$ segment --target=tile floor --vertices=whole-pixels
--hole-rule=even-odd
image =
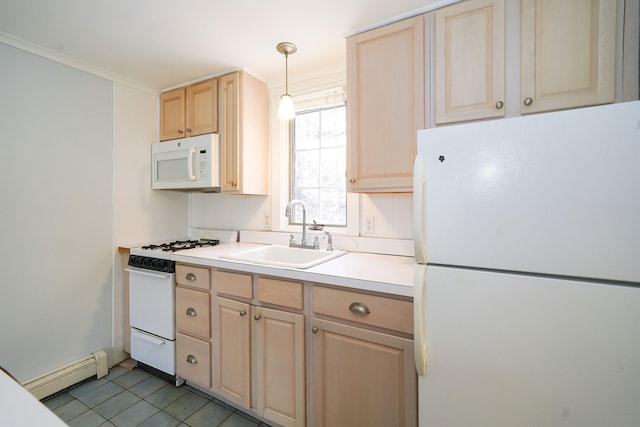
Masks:
[[[85,382],[43,400],[45,405],[70,426],[86,427],[109,426],[127,427],[132,426],[153,427],[172,426],[211,427],[215,426],[232,427],[263,427],[267,425],[206,394],[186,385],[179,387],[139,369],[130,370],[117,366],[112,368],[106,377]]]

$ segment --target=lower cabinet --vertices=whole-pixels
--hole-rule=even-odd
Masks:
[[[245,408],[250,409],[251,400],[250,391],[251,369],[250,357],[251,353],[250,338],[250,305],[248,304],[225,298],[215,297],[213,308],[214,342],[214,356],[215,364],[213,372],[213,389],[225,398]]]
[[[244,408],[253,410],[258,416],[285,426],[305,426],[305,364],[304,315],[277,309],[258,306],[234,299],[227,294],[234,291],[229,282],[241,282],[251,276],[238,273],[222,272],[214,276],[214,287],[225,292],[225,296],[215,296],[213,306],[213,331],[214,353],[213,390],[225,398]],[[303,284],[273,279],[262,280],[259,276],[255,301],[261,301],[261,292],[270,299],[288,286],[294,295]],[[288,293],[284,291],[280,305],[291,299]],[[275,293],[269,288],[276,288]]]
[[[361,293],[315,286],[313,290],[312,353],[314,426],[364,426],[368,427],[417,426],[417,376],[414,363],[413,340],[402,336],[404,331],[412,329],[412,302]],[[318,316],[331,316],[337,320],[325,320]],[[390,330],[382,333],[378,327]]]
[[[413,311],[410,299],[252,274],[191,266],[179,264],[176,269],[177,374],[231,404],[276,425],[329,427],[336,426],[417,426],[417,377],[413,361]]]
[[[206,388],[211,388],[211,348],[210,339],[211,335],[210,294],[210,270],[206,268],[183,265],[177,265],[176,270],[176,280],[177,284],[176,293],[176,371],[177,375],[191,382]]]
[[[182,333],[177,333],[176,338],[176,345],[177,375],[191,382],[207,388],[211,388],[211,368],[210,345],[208,341],[201,340]]]
[[[252,326],[252,341],[253,345],[252,358],[254,376],[252,384],[253,386],[254,406],[258,414],[268,420],[274,421],[285,426],[305,426],[305,374],[304,315],[260,307],[254,307]]]

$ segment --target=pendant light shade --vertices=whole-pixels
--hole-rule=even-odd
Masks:
[[[288,94],[283,94],[280,99],[279,107],[278,111],[278,115],[280,119],[287,120],[293,119],[295,116],[295,109],[292,97]]]
[[[296,52],[297,48],[292,42],[281,42],[276,47],[277,51],[285,55],[285,93],[281,96],[279,105],[278,114],[279,118],[283,120],[289,120],[295,118],[295,109],[291,95],[288,92],[288,56]]]

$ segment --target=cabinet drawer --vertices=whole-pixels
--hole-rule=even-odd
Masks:
[[[405,333],[413,335],[413,306],[412,302],[361,293],[318,286],[313,286],[312,308],[315,313],[321,314]]]
[[[265,303],[276,304],[282,306],[299,309],[303,309],[303,290],[302,283],[263,277],[257,277],[257,288],[256,292],[258,301]]]
[[[190,266],[186,265],[176,264],[176,282],[186,286],[199,288],[205,290],[210,290],[210,270],[206,268]]]
[[[210,297],[209,293],[178,287],[176,289],[176,327],[178,331],[195,335],[208,339],[210,335]]]
[[[253,297],[252,284],[252,277],[248,274],[236,273],[217,270],[214,273],[214,279],[213,281],[216,292],[219,293],[250,299]]]
[[[177,375],[191,382],[198,384],[207,388],[211,388],[211,360],[210,343],[178,333],[176,338],[177,342],[176,361],[176,369]]]

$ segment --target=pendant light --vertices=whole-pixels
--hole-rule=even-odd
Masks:
[[[276,47],[277,51],[285,55],[285,93],[281,96],[279,105],[278,114],[279,118],[283,120],[289,120],[295,118],[295,110],[292,97],[288,92],[288,55],[295,53],[297,51],[297,47],[292,42],[281,42]]]

